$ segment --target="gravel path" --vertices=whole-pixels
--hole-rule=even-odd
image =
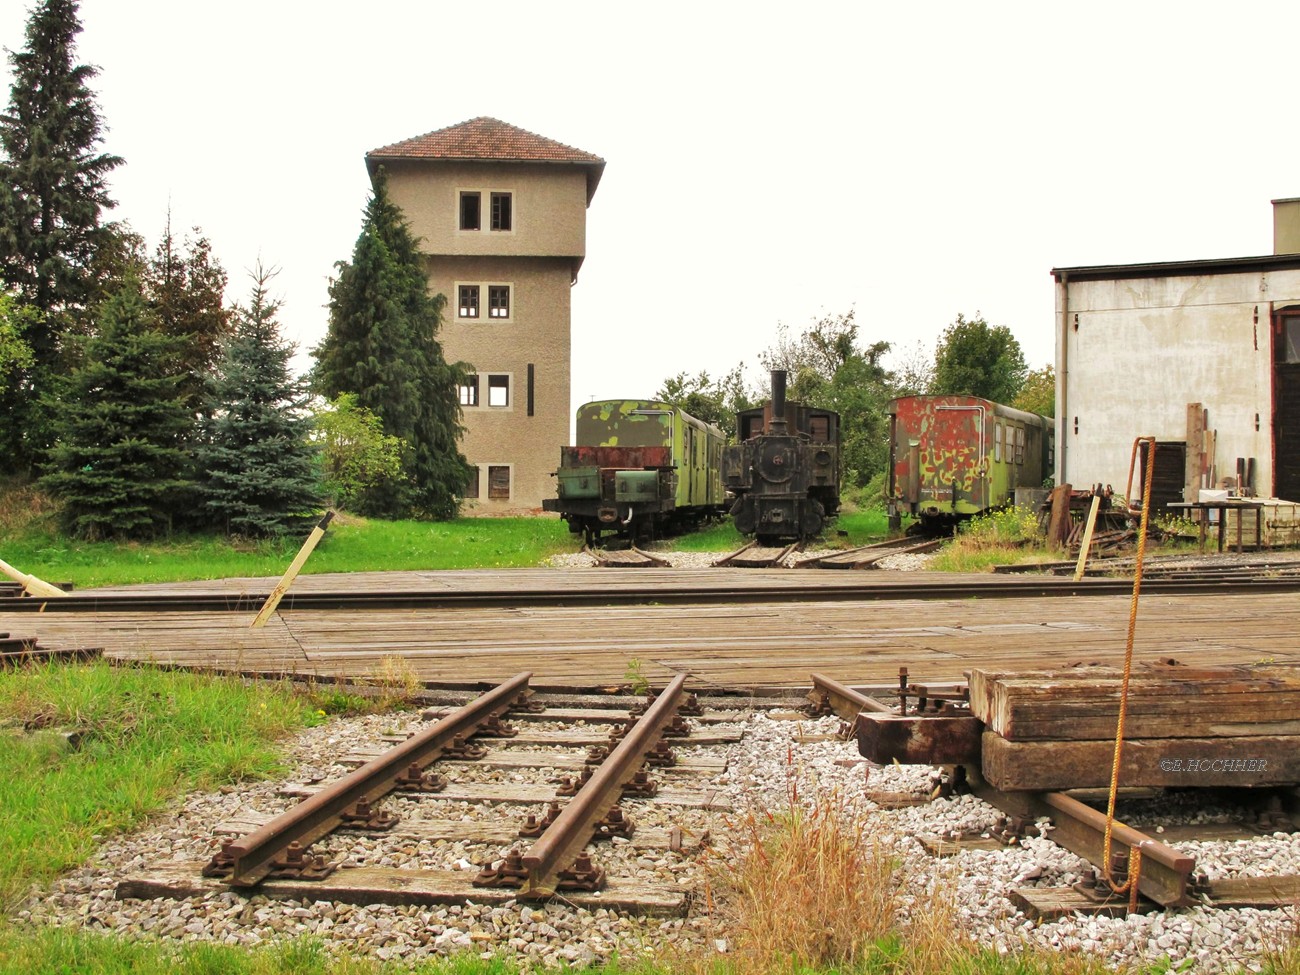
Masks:
[[[1083,860],[1038,837],[996,851],[967,851],[940,861],[926,854],[914,834],[985,830],[996,823],[998,812],[973,796],[961,796],[897,810],[878,809],[867,797],[872,791],[931,793],[933,769],[916,767],[874,767],[860,758],[854,744],[830,740],[838,719],[781,720],[759,712],[746,722],[744,741],[728,748],[729,770],[713,780],[741,811],[786,809],[791,796],[832,795],[848,815],[872,818],[867,834],[894,846],[907,880],[901,922],[914,905],[950,901],[960,935],[1007,952],[1026,945],[1104,957],[1113,963],[1176,964],[1190,958],[1197,972],[1215,972],[1242,965],[1256,969],[1264,952],[1296,932],[1296,912],[1194,909],[1116,919],[1078,917],[1038,925],[1017,913],[1005,894],[1015,886],[1066,886],[1092,873]],[[104,842],[93,861],[34,896],[15,917],[20,924],[55,924],[181,941],[211,940],[229,944],[257,944],[311,934],[335,950],[411,960],[466,951],[506,953],[548,966],[638,955],[684,943],[708,952],[728,947],[730,932],[702,913],[671,920],[637,918],[616,911],[576,909],[566,904],[445,907],[362,907],[324,902],[274,901],[230,894],[182,900],[114,900],[117,880],[159,860],[205,860],[216,849],[212,827],[245,808],[275,813],[290,802],[276,793],[279,783],[266,782],[190,796],[147,829]],[[289,748],[290,780],[339,777],[349,769],[319,759],[377,745],[381,737],[417,723],[406,714],[340,719],[302,733]],[[326,849],[357,864],[473,869],[493,852],[473,843],[391,841],[350,836],[330,838]],[[1300,837],[1280,834],[1246,842],[1183,843],[1211,877],[1300,873]],[[615,869],[693,886],[703,876],[702,858],[619,846],[600,855]],[[1239,811],[1173,799],[1123,811],[1141,824],[1228,820]],[[639,821],[645,827],[681,824],[691,831],[715,830],[715,857],[735,857],[740,839],[696,810],[668,810]],[[398,799],[406,815],[473,819],[500,815],[489,807],[468,803]]]

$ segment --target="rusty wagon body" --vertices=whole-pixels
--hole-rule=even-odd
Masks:
[[[1042,487],[1054,468],[1054,420],[973,396],[905,396],[890,402],[889,515],[910,514],[927,530],[949,528],[957,521],[1013,502],[1017,487]]]

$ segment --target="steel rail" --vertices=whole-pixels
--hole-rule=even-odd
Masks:
[[[674,679],[631,728],[620,743],[595,771],[589,780],[564,807],[555,820],[534,843],[521,860],[529,875],[521,892],[528,897],[544,897],[553,895],[559,872],[591,841],[597,824],[617,802],[623,785],[629,781],[641,766],[647,753],[657,744],[665,728],[676,714],[688,674],[682,673]]]
[[[425,730],[316,793],[248,835],[226,844],[219,855],[230,860],[231,874],[227,882],[235,886],[256,886],[274,867],[274,863],[294,842],[303,848],[340,826],[345,812],[363,800],[373,803],[394,789],[397,782],[414,764],[422,769],[435,760],[457,736],[468,738],[479,725],[509,709],[527,690],[531,672],[524,672],[487,692]]]
[[[501,608],[525,606],[641,605],[646,604],[825,602],[879,600],[934,600],[1126,595],[1131,593],[1131,579],[1086,578],[1078,582],[1061,576],[1030,580],[997,576],[1000,582],[885,583],[823,586],[807,583],[748,586],[694,586],[662,582],[614,591],[604,588],[577,590],[449,592],[445,590],[397,592],[306,592],[286,595],[278,611],[438,609],[455,608]],[[57,599],[0,599],[0,612],[64,613],[203,612],[256,612],[266,599],[266,593],[129,593],[95,594],[83,591]],[[1150,579],[1144,585],[1144,592],[1166,595],[1214,595],[1287,593],[1300,590],[1300,576],[1253,578]]]
[[[809,702],[819,707],[825,705],[841,718],[848,721],[855,721],[860,712],[896,713],[893,707],[875,698],[853,689],[819,673],[811,673],[813,688],[808,697]]]
[[[1112,828],[1112,838],[1130,850],[1140,850],[1139,892],[1164,907],[1182,907],[1193,903],[1191,890],[1196,863],[1194,859],[1135,829],[1116,821]],[[1055,827],[1049,834],[1049,839],[1103,869],[1102,859],[1106,824],[1105,814],[1061,792],[1036,794],[1033,800],[1043,814],[1050,816]]]

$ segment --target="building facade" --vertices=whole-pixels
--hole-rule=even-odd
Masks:
[[[1056,268],[1056,324],[1057,421],[1056,482],[1084,486],[1103,482],[1125,491],[1134,439],[1153,435],[1158,442],[1183,443],[1190,454],[1202,453],[1201,487],[1220,488],[1246,470],[1243,486],[1260,496],[1300,501],[1300,200],[1274,200],[1275,246],[1287,251],[1260,257],[1131,265]],[[1190,466],[1183,497],[1194,501],[1195,473]],[[1201,438],[1190,419],[1200,414],[1211,436]]]
[[[477,472],[465,489],[464,514],[515,514],[536,512],[554,491],[553,473],[569,432],[570,388],[570,294],[585,256],[586,212],[606,164],[601,158],[490,118],[479,118],[374,150],[365,156],[372,179],[383,169],[392,201],[401,208],[426,259],[429,291],[446,297],[440,341],[447,361],[467,363],[472,375],[459,392],[465,430],[460,449]]]

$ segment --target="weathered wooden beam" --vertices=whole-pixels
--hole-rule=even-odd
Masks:
[[[865,712],[858,715],[856,725],[859,753],[877,764],[942,765],[979,764],[983,724],[971,715],[943,715],[921,716]]]
[[[1119,782],[1129,787],[1222,787],[1243,788],[1300,783],[1300,736],[1253,736],[1221,738],[1139,739],[1125,740]],[[1110,779],[1114,745],[1113,740],[1012,742],[991,731],[983,732],[981,769],[988,782],[1001,791],[1046,791],[1108,786]]]
[[[33,596],[55,598],[66,598],[68,594],[62,589],[46,582],[32,575],[24,573],[0,559],[0,571],[22,585],[26,592]]]
[[[334,516],[334,511],[328,511],[319,521],[280,580],[251,624],[252,629],[264,627],[293,583],[305,563],[323,537],[327,528]]]

